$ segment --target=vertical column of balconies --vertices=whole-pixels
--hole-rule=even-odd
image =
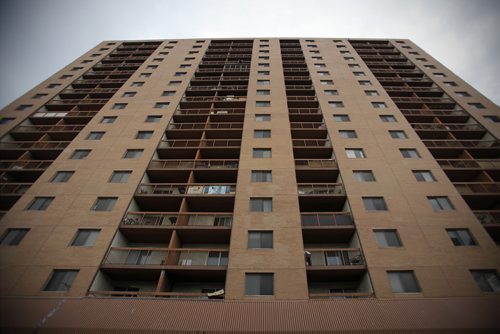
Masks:
[[[495,241],[500,242],[500,152],[500,142],[431,80],[388,41],[351,41],[352,45],[412,126],[471,209]]]
[[[252,41],[224,41],[211,42],[192,80],[170,122],[142,181],[135,194],[134,199],[102,264],[101,269],[91,289],[91,295],[129,296],[151,295],[169,298],[206,298],[212,295],[220,298],[224,289],[235,194],[252,47]]]
[[[345,191],[334,156],[332,145],[315,92],[299,40],[280,40],[284,74],[296,172],[297,189],[301,216],[303,241],[304,245],[308,285],[310,298],[350,298],[371,296],[372,292],[368,277],[367,270],[356,233],[356,229],[350,211]]]
[[[152,53],[161,42],[129,42],[121,45],[44,105],[19,125],[11,130],[7,136],[3,137],[0,143],[0,211],[4,212],[10,209],[14,204],[87,124],[137,69]]]

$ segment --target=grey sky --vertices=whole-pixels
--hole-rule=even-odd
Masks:
[[[0,105],[3,107],[103,40],[124,39],[158,39],[208,37],[318,37],[409,38],[444,64],[497,104],[500,104],[500,6],[500,0],[440,0],[316,1],[271,1],[244,1],[240,0],[214,1],[178,0],[174,1],[88,0],[83,1],[61,0],[0,0]]]

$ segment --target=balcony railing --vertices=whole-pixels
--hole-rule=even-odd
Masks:
[[[32,183],[0,183],[0,194],[15,195],[21,195],[23,194],[31,187]]]
[[[318,212],[314,213],[301,213],[301,223],[302,227],[318,227],[341,226],[353,226],[354,224],[351,213],[347,212]]]
[[[321,112],[320,108],[288,108],[289,112],[289,114],[321,114]]]
[[[463,195],[477,193],[487,193],[500,194],[500,183],[484,183],[478,182],[474,183],[470,182],[452,182],[457,189],[459,193]]]
[[[181,108],[183,109],[178,109],[175,113],[175,115],[209,115],[207,114],[214,115],[239,114],[244,114],[245,110],[244,108],[225,108],[221,110],[215,110],[207,108],[201,109]]]
[[[127,226],[182,226],[205,227],[209,226],[214,227],[231,227],[233,218],[232,213],[216,213],[212,212],[208,213],[199,213],[201,212],[194,213],[162,212],[128,212],[122,221],[122,225]]]
[[[315,129],[326,130],[326,125],[322,122],[291,122],[290,125],[291,129]]]
[[[37,169],[45,169],[50,166],[53,161],[49,160],[1,160],[0,163],[0,169],[20,170]]]
[[[208,160],[205,159],[201,160],[152,160],[148,166],[149,169],[180,169],[184,168],[205,169],[233,169],[238,168],[239,162],[237,159],[230,159],[226,160],[220,159],[212,159]]]
[[[312,184],[298,183],[298,194],[301,195],[345,195],[344,189],[341,183],[318,183]]]
[[[443,168],[473,168],[496,169],[500,169],[500,161],[496,160],[492,160],[474,159],[476,160],[468,159],[449,159],[445,160],[441,159],[437,159],[438,164]]]
[[[88,296],[97,297],[152,297],[159,298],[182,299],[209,299],[208,294],[206,293],[199,293],[177,292],[165,292],[143,291],[99,291],[90,291]]]
[[[473,211],[480,223],[484,225],[496,225],[500,228],[500,210],[476,210],[474,211]]]
[[[364,265],[365,263],[364,259],[361,252],[359,248],[336,248],[334,249],[307,249],[306,251],[311,252],[310,262],[310,266],[343,266],[360,265]]]
[[[226,86],[191,86],[186,90],[189,91],[222,91],[243,90],[247,90],[249,86],[245,85],[228,85]]]
[[[372,298],[374,297],[373,293],[357,292],[354,292],[350,293],[309,293],[309,298],[314,299],[343,299],[362,298]]]
[[[424,144],[428,147],[461,147],[484,148],[500,147],[500,142],[493,140],[423,140]]]
[[[221,122],[219,123],[170,123],[167,128],[167,130],[183,130],[204,129],[243,129],[243,122]]]
[[[287,96],[287,101],[318,101],[316,96]]]
[[[15,132],[70,132],[81,131],[84,127],[84,125],[22,125],[18,126],[11,131]]]
[[[322,160],[324,159],[295,159],[295,167],[298,169],[308,169],[329,168],[333,168],[337,169],[338,165],[336,161],[332,159]]]
[[[228,254],[227,249],[204,249],[170,248],[121,247],[111,247],[108,252],[102,264],[120,265],[145,266],[227,266]]]
[[[181,101],[182,102],[242,102],[246,101],[246,96],[221,96],[199,97],[193,97],[189,96],[187,97],[183,97]]]
[[[468,113],[462,110],[444,109],[410,109],[400,108],[402,113],[405,115],[412,115],[433,116],[470,116]]]
[[[71,142],[67,141],[20,141],[16,142],[0,142],[0,148],[11,149],[22,149],[20,148],[29,149],[64,149]]]
[[[294,148],[295,147],[325,147],[329,148],[332,147],[330,140],[326,139],[327,140],[304,139],[294,139],[292,140]]]
[[[183,184],[185,183],[175,184],[151,183],[144,184],[140,184],[136,192],[139,195],[174,195],[172,196],[181,195],[234,195],[236,191],[236,184]]]
[[[452,131],[456,130],[463,131],[486,131],[481,125],[477,124],[453,124],[443,123],[439,124],[431,123],[412,123],[412,127],[416,130],[439,130]]]
[[[158,148],[200,148],[221,147],[240,147],[242,141],[240,140],[213,139],[215,140],[164,140],[160,142]]]

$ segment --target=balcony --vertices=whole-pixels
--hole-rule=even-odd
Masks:
[[[201,159],[199,160],[152,160],[148,166],[148,169],[206,169],[210,170],[219,169],[237,169],[239,164],[239,159],[207,159],[203,160]]]
[[[312,169],[338,169],[338,165],[336,161],[337,160],[329,159],[295,159],[295,168],[298,169],[307,169],[305,170]]]
[[[1,211],[5,210],[9,210],[26,191],[31,187],[32,183],[0,183],[0,209]]]
[[[304,243],[325,242],[346,243],[350,241],[355,231],[355,226],[350,212],[315,212],[305,213],[301,213],[302,234]]]
[[[43,171],[50,166],[53,161],[51,160],[0,160],[0,170],[11,171]]]
[[[161,159],[168,159],[172,158],[183,159],[193,159],[196,155],[197,150],[201,151],[201,159],[235,159],[239,158],[241,140],[233,139],[204,139],[202,140],[165,140],[161,141],[157,149],[158,154]]]
[[[294,156],[295,159],[330,159],[333,152],[330,140],[328,139],[292,139]]]
[[[432,148],[488,148],[492,148],[494,149],[500,147],[500,142],[493,140],[423,140],[423,142],[427,147]]]
[[[292,138],[295,139],[303,138],[312,139],[322,139],[326,138],[328,134],[326,126],[323,122],[292,122],[290,123]]]
[[[461,195],[480,194],[491,194],[500,195],[500,183],[496,183],[468,182],[453,182],[454,186],[456,187],[458,191]]]
[[[494,159],[488,160],[474,159],[476,160],[470,159],[437,159],[438,164],[444,169],[500,169],[500,161]]]
[[[311,253],[310,260],[310,264],[306,265],[308,281],[314,281],[328,279],[332,277],[341,277],[358,276],[364,274],[366,271],[366,265],[360,249],[356,248],[331,248],[327,249],[306,249],[306,251]]]
[[[146,184],[140,184],[136,192],[136,195],[144,195],[189,196],[209,196],[234,195],[236,191],[236,184],[217,185],[211,184],[161,184],[148,183]]]
[[[15,140],[26,141],[35,141],[39,139],[46,134],[50,135],[51,139],[56,140],[66,141],[70,141],[83,129],[84,125],[20,125],[15,128],[11,131],[11,135]]]
[[[314,184],[310,184],[298,183],[298,192],[299,196],[334,196],[338,195],[345,196],[345,192],[342,183],[332,183]]]
[[[474,213],[479,221],[490,235],[497,245],[500,245],[500,210],[473,210]]]

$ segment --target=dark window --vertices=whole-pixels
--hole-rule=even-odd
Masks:
[[[271,136],[271,130],[254,130],[254,138],[270,138]]]
[[[104,136],[105,132],[91,132],[87,135],[86,139],[89,140],[99,140]]]
[[[145,122],[148,123],[156,123],[160,122],[160,121],[162,117],[161,115],[148,115],[146,118]]]
[[[256,101],[256,106],[259,107],[269,107],[271,106],[271,102],[269,101]]]
[[[274,295],[274,275],[271,273],[245,273],[245,295]]]
[[[476,109],[485,109],[485,106],[483,104],[479,103],[469,103],[467,104]]]
[[[375,235],[378,242],[379,246],[384,247],[401,247],[402,245],[398,234],[396,230],[374,230]]]
[[[74,173],[74,171],[58,171],[53,177],[51,180],[51,182],[56,183],[63,183],[68,182]]]
[[[125,154],[123,158],[126,159],[131,159],[138,158],[142,155],[143,151],[142,149],[128,149]]]
[[[344,106],[343,102],[341,101],[329,101],[328,104],[333,108],[343,108]]]
[[[99,229],[79,229],[77,232],[75,237],[71,244],[71,246],[88,246],[86,247],[94,246],[95,242],[100,231]]]
[[[384,122],[397,122],[396,118],[392,115],[381,115],[379,116],[383,123]]]
[[[375,108],[387,108],[387,106],[385,102],[371,102],[372,106]]]
[[[339,130],[340,137],[345,138],[357,138],[357,136],[356,131],[352,130]]]
[[[134,97],[136,94],[136,92],[124,92],[122,95],[122,97]]]
[[[130,85],[133,87],[142,87],[144,84],[144,82],[134,82]]]
[[[334,114],[333,117],[334,121],[339,122],[349,122],[350,120],[349,116],[346,114]]]
[[[271,231],[249,231],[248,234],[248,248],[273,248],[273,232]]]
[[[257,91],[257,95],[270,95],[270,90],[257,90],[256,93]]]
[[[374,175],[372,171],[368,170],[361,170],[357,171],[353,171],[353,173],[357,181],[362,182],[372,182],[376,181]]]
[[[366,93],[365,94],[368,96],[379,96],[379,95],[378,91],[372,90],[368,90],[364,92]]]
[[[327,95],[339,95],[339,94],[338,90],[324,90],[324,93]]]
[[[118,198],[116,197],[98,197],[92,207],[92,211],[111,211],[114,207],[116,203]]]
[[[152,137],[153,133],[153,131],[138,131],[135,138],[138,139],[150,139]]]
[[[164,91],[162,94],[162,96],[174,96],[176,93],[176,91]]]
[[[272,156],[272,150],[269,148],[254,148],[253,151],[253,157],[256,158],[271,158]]]
[[[403,157],[406,158],[420,158],[420,156],[417,150],[415,149],[400,149],[400,151]]]
[[[481,291],[486,292],[500,292],[500,279],[497,270],[471,270],[471,273]]]
[[[25,236],[28,233],[29,229],[25,229],[9,228],[2,236],[0,240],[0,245],[13,246],[15,246],[19,244]]]
[[[130,176],[132,172],[130,171],[113,171],[112,175],[109,181],[109,182],[114,183],[124,183],[128,182],[129,176]]]
[[[44,291],[68,291],[71,287],[71,286],[79,271],[77,270],[54,270],[49,280],[44,289]]]
[[[446,230],[451,240],[455,246],[473,246],[477,245],[477,244],[471,233],[470,233],[468,229],[448,229]]]
[[[389,135],[390,133],[391,138],[396,139],[407,139],[408,137],[404,131],[400,130],[389,130]]]
[[[387,211],[388,209],[385,201],[383,197],[362,197],[363,202],[366,210],[371,211]]]
[[[388,271],[388,275],[392,288],[393,293],[416,293],[421,291],[413,271]]]
[[[428,199],[434,211],[450,211],[454,210],[454,207],[447,197],[442,196],[444,197],[428,197]]]
[[[76,149],[71,156],[71,159],[83,159],[89,155],[91,151],[92,150],[84,149]]]
[[[412,171],[415,177],[418,182],[432,182],[436,181],[433,175],[430,171]]]
[[[127,105],[127,103],[115,103],[112,107],[112,109],[125,109]]]
[[[164,109],[168,108],[169,104],[168,102],[157,102],[156,104],[155,102],[154,108],[163,109]]]
[[[259,122],[266,121],[270,121],[271,119],[271,115],[269,114],[256,114],[255,116],[255,120]]]
[[[250,201],[251,211],[254,212],[271,212],[272,210],[272,198],[251,198]]]
[[[350,158],[366,158],[366,156],[363,149],[353,148],[348,148],[350,149],[345,149],[347,157]]]
[[[109,124],[114,123],[117,118],[116,116],[106,116],[102,117],[102,118],[100,123],[107,124]]]
[[[14,119],[15,121],[15,118],[9,117],[3,117],[1,118],[0,119],[0,125],[7,124],[13,121]]]
[[[35,197],[34,199],[28,207],[27,210],[45,211],[49,206],[54,199],[54,197]]]
[[[261,171],[252,171],[251,176],[251,181],[254,182],[272,182],[272,172],[270,171],[263,170]]]

